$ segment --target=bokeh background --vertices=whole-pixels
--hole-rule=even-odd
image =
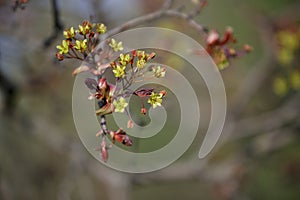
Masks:
[[[13,1],[1,0],[0,5],[0,199],[7,200],[22,199],[26,200],[45,199],[71,200],[81,199],[126,200],[149,199],[229,200],[233,199],[244,200],[297,200],[300,196],[300,142],[299,138],[300,126],[300,74],[299,58],[300,52],[300,3],[296,0],[251,0],[209,0],[208,5],[195,20],[211,29],[218,29],[222,34],[227,26],[232,26],[239,45],[247,43],[254,47],[254,51],[248,55],[232,61],[230,67],[221,72],[225,83],[228,101],[227,119],[221,140],[209,157],[203,160],[198,160],[197,155],[203,136],[199,136],[182,158],[170,166],[160,171],[146,174],[128,174],[114,171],[102,165],[89,154],[82,144],[76,132],[72,116],[72,88],[74,79],[71,75],[72,70],[81,63],[72,61],[60,62],[55,60],[56,45],[62,39],[61,35],[50,40],[51,36],[55,36],[51,0],[31,0],[23,10],[12,11]],[[162,5],[162,0],[57,0],[62,25],[66,27],[79,25],[84,19],[92,17],[96,21],[104,22],[109,29],[122,24],[132,18],[154,11]],[[184,33],[204,44],[202,36],[180,19],[164,18],[142,26],[157,26],[175,29]],[[183,61],[171,57],[161,61],[185,71],[185,66]],[[179,1],[175,4],[185,6],[187,10],[194,6],[190,0]],[[191,80],[196,86],[198,80]],[[166,133],[175,127],[170,126]],[[204,86],[199,83],[199,90]]]

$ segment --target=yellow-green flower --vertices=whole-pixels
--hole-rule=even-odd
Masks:
[[[137,55],[139,59],[145,59],[146,56],[145,51],[137,51]]]
[[[289,87],[288,89],[288,84],[286,80],[287,79],[281,78],[283,77],[278,77],[274,80],[273,85],[273,89],[276,95],[280,96],[284,96],[288,91]]]
[[[123,113],[125,109],[128,105],[128,104],[125,99],[125,98],[122,97],[117,100],[114,100],[113,103],[114,107],[114,111],[117,112]]]
[[[63,40],[61,45],[57,45],[56,47],[59,51],[59,54],[64,54],[68,53],[69,49],[69,41],[65,40]]]
[[[290,31],[282,31],[278,33],[278,39],[280,43],[283,47],[284,48],[286,48],[292,51],[296,50],[300,45],[300,42],[298,36],[296,32],[295,33]]]
[[[293,62],[294,56],[294,52],[289,49],[285,48],[283,48],[279,50],[278,55],[278,59],[279,63],[283,65],[287,65],[291,64],[292,60]]]
[[[153,108],[156,108],[157,106],[161,106],[163,94],[159,93],[156,93],[152,92],[150,96],[150,97],[147,102],[153,106]]]
[[[120,65],[122,66],[118,65],[113,69],[113,72],[116,78],[120,78],[124,76],[125,72],[125,70],[126,66]]]
[[[72,27],[69,29],[64,31],[63,34],[66,39],[69,39],[74,37],[75,35],[75,31],[73,27]]]
[[[78,32],[83,35],[89,34],[94,26],[95,26],[95,24],[91,24],[90,22],[85,20],[82,24],[83,25],[79,25],[78,28],[79,28]]]
[[[88,30],[88,26],[84,26],[80,25],[79,24],[78,29],[79,27],[78,32],[83,35],[87,34]]]
[[[229,66],[229,61],[226,55],[222,49],[218,49],[214,51],[212,55],[213,59],[218,67],[220,71],[221,70],[222,70]]]
[[[160,66],[156,67],[155,67],[152,69],[154,73],[154,75],[156,78],[160,78],[165,77],[165,73],[166,69],[165,68],[161,68]]]
[[[294,70],[295,71],[291,72],[290,78],[290,82],[293,89],[298,90],[300,89],[300,73],[298,71]]]
[[[125,54],[124,56],[124,54],[120,54],[120,61],[119,61],[121,65],[126,65],[130,62],[131,58],[129,54]]]
[[[120,51],[118,50],[123,50],[122,42],[121,42],[116,43],[118,42],[114,39],[111,39],[109,46],[113,48],[115,52]]]
[[[84,52],[87,48],[87,39],[83,39],[85,40],[76,40],[75,48],[80,52]]]
[[[96,31],[101,34],[105,33],[107,29],[105,25],[101,23],[100,25],[99,22],[96,26]]]
[[[146,61],[143,59],[139,59],[136,64],[138,69],[139,67],[140,69],[144,67],[146,65]]]

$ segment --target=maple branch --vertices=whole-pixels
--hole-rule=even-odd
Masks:
[[[208,29],[204,26],[196,22],[193,18],[197,16],[200,12],[196,12],[192,14],[187,14],[180,11],[180,8],[175,9],[171,9],[171,6],[173,1],[171,0],[167,0],[164,4],[159,10],[143,16],[135,18],[126,22],[123,24],[107,32],[107,33],[104,38],[108,38],[116,34],[121,32],[135,27],[139,25],[151,22],[160,19],[164,17],[173,17],[181,19],[187,21],[190,26],[200,32],[206,34],[208,33]]]

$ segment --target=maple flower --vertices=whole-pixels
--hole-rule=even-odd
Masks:
[[[109,46],[112,47],[115,52],[120,51],[118,50],[123,50],[122,42],[121,42],[116,43],[118,42],[114,39],[111,39]]]
[[[74,37],[75,36],[75,32],[73,27],[72,27],[69,29],[64,31],[63,34],[66,39],[70,39]]]
[[[127,103],[125,98],[121,97],[120,99],[116,100],[113,101],[113,104],[115,108],[114,110],[115,112],[119,112],[123,113],[125,109],[128,105],[128,103]]]
[[[124,54],[120,54],[120,61],[119,61],[121,65],[126,65],[130,62],[131,58],[129,54],[125,54],[124,56]]]
[[[139,59],[136,64],[138,69],[139,67],[140,69],[144,67],[146,65],[146,61],[143,59]]]
[[[101,23],[100,25],[99,22],[96,26],[96,31],[101,34],[105,33],[107,29],[107,27],[103,24]]]
[[[82,40],[84,41],[80,40],[76,40],[76,43],[75,48],[80,52],[84,52],[87,48],[87,39]]]
[[[116,78],[120,78],[124,76],[125,74],[125,70],[126,66],[122,66],[118,65],[113,69],[113,72]]]
[[[82,25],[79,25],[78,27],[78,31],[76,31],[80,33],[78,34],[84,35],[89,34],[92,29],[94,25],[95,24],[92,24],[88,21],[84,20],[86,21],[83,21]]]
[[[145,51],[137,51],[137,55],[139,58],[140,59],[145,59],[146,56]]]
[[[156,93],[152,92],[150,97],[147,102],[153,106],[153,108],[156,108],[157,106],[161,106],[162,101],[162,97],[165,96],[161,93]]]
[[[155,67],[151,70],[154,72],[154,76],[157,78],[160,78],[165,77],[165,73],[166,69],[164,68],[162,68],[159,66]]]
[[[59,54],[65,54],[69,52],[69,41],[65,40],[63,40],[61,45],[57,45],[56,47],[59,51]]]

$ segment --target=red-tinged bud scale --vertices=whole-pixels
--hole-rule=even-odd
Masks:
[[[147,112],[147,109],[145,108],[141,108],[141,112],[144,116]]]

